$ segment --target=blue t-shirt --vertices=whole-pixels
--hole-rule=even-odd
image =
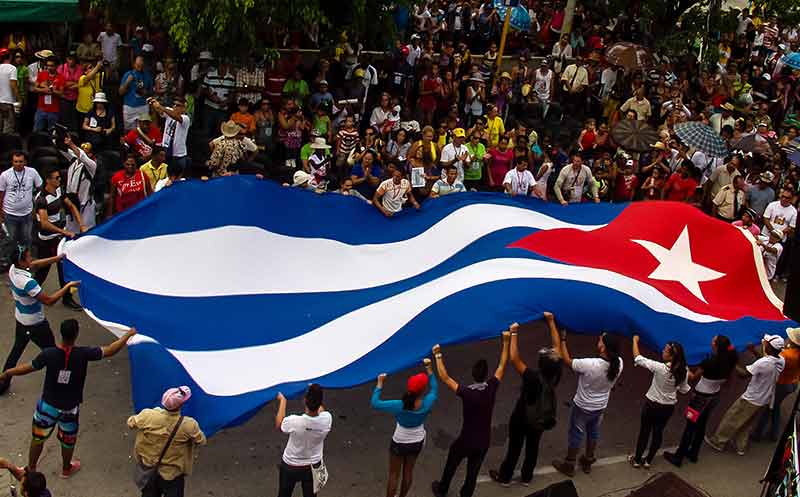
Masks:
[[[425,396],[419,409],[413,411],[403,410],[403,400],[380,400],[382,389],[376,387],[372,395],[371,404],[373,408],[393,414],[398,424],[406,428],[413,428],[422,425],[429,414],[437,397],[438,387],[435,375],[430,373],[428,376],[430,389],[429,393]]]
[[[121,86],[125,83],[130,75],[135,78],[129,85],[127,91],[123,97],[123,103],[128,106],[135,107],[140,107],[146,105],[146,101],[147,97],[152,95],[154,86],[153,79],[149,72],[144,71],[142,72],[131,70],[124,74],[121,80]]]
[[[372,185],[366,181],[354,186],[354,188],[366,198],[371,200],[373,197],[377,187]],[[351,175],[360,178],[364,177],[364,170],[361,162],[354,164],[351,170]],[[371,175],[380,179],[382,176],[383,172],[382,168],[377,161],[374,161],[371,167]]]

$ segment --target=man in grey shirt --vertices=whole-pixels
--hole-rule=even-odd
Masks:
[[[561,169],[555,184],[554,191],[557,198],[560,203],[565,206],[569,203],[577,203],[581,202],[584,190],[590,188],[595,203],[600,203],[597,184],[589,167],[583,164],[582,158],[579,153],[575,152],[572,155],[572,162]]]
[[[32,242],[32,217],[34,192],[42,187],[43,181],[36,169],[27,166],[27,155],[21,151],[14,151],[11,155],[11,166],[0,175],[0,203],[2,207],[0,211],[0,221],[3,225],[6,236],[3,248],[0,252],[6,260],[13,250],[9,245],[19,244],[30,247]]]
[[[771,186],[770,186],[773,179],[773,175],[770,171],[760,173],[758,184],[748,190],[747,195],[747,204],[757,213],[759,217],[763,216],[765,210],[768,204],[775,199],[775,192]]]

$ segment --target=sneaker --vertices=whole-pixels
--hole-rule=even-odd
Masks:
[[[596,462],[596,458],[589,459],[584,455],[579,458],[579,462],[582,470],[585,474],[591,474],[592,465]]]
[[[560,460],[553,460],[552,465],[556,470],[568,477],[573,478],[575,475],[575,465],[574,461]]]
[[[738,456],[744,456],[746,455],[746,451],[745,450],[741,450],[737,449],[736,452]]]
[[[531,485],[531,481],[533,480],[525,480],[521,478],[520,479],[519,481],[522,486],[528,487]]]
[[[489,470],[489,475],[492,480],[497,483],[501,486],[505,488],[509,488],[511,485],[510,481],[505,481],[501,479],[498,471],[496,470]]]
[[[63,479],[68,479],[71,477],[81,469],[81,464],[79,460],[75,459],[71,461],[71,467],[67,470],[62,470],[60,477]]]
[[[645,469],[650,469],[651,465],[651,463],[647,461],[645,461],[642,463],[642,467]]]
[[[718,452],[722,452],[724,451],[724,447],[718,445],[714,442],[712,441],[710,437],[706,435],[704,438],[705,443],[707,444],[713,449]]]
[[[431,484],[431,488],[432,492],[435,497],[444,497],[445,494],[441,493],[440,488],[440,483],[437,479],[437,481],[433,481]]]
[[[641,464],[637,461],[633,455],[629,455],[627,460],[632,467],[637,469],[641,467]]]
[[[70,298],[64,298],[66,299],[62,299],[63,303],[64,306],[70,309],[75,311],[79,311],[83,310],[83,307],[72,299]]]
[[[677,456],[677,454],[669,452],[664,452],[663,454],[663,458],[671,464],[677,467],[681,467],[682,463],[681,459]]]

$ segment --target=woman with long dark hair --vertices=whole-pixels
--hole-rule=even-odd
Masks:
[[[687,382],[688,371],[683,346],[677,342],[667,342],[661,354],[662,361],[651,360],[641,355],[639,347],[639,336],[634,334],[632,346],[635,366],[645,368],[653,372],[653,378],[650,386],[645,396],[646,400],[642,411],[640,428],[634,455],[629,456],[628,460],[634,468],[644,467],[649,468],[662,444],[664,428],[674,412],[677,401],[677,392],[688,393],[690,388]],[[651,437],[647,455],[643,458],[645,450]]]
[[[525,452],[521,472],[521,481],[525,484],[530,483],[537,463],[540,441],[543,433],[555,426],[555,408],[556,404],[555,389],[561,379],[562,363],[560,354],[561,342],[553,314],[545,311],[544,316],[549,328],[551,339],[551,347],[538,350],[538,369],[530,369],[520,357],[518,345],[518,326],[515,322],[511,327],[510,360],[522,379],[520,395],[516,403],[509,422],[509,440],[506,455],[499,469],[489,471],[490,478],[504,487],[510,486],[511,478],[524,446]],[[551,412],[547,414],[548,406],[552,407]]]
[[[622,372],[623,364],[619,351],[619,343],[617,338],[604,333],[599,339],[596,346],[599,358],[573,359],[567,350],[566,336],[561,337],[561,355],[563,362],[578,375],[578,387],[572,403],[568,436],[568,451],[565,459],[552,461],[553,467],[569,477],[574,477],[577,458],[582,443],[586,438],[586,452],[580,459],[581,468],[587,474],[591,472],[591,466],[596,461],[595,452],[600,433],[599,429],[612,389]]]
[[[396,417],[396,426],[389,449],[390,455],[389,476],[387,484],[387,497],[406,497],[413,481],[413,471],[416,460],[424,445],[426,435],[424,423],[437,397],[438,388],[430,359],[425,358],[423,362],[426,372],[417,374],[408,379],[406,392],[400,400],[380,400],[384,381],[387,375],[385,373],[378,376],[371,402],[373,408],[390,413]],[[401,478],[400,493],[397,493],[397,482]],[[423,396],[424,391],[429,384],[430,391]]]
[[[727,381],[734,370],[738,361],[738,356],[729,338],[723,335],[717,335],[712,340],[711,345],[712,353],[708,356],[697,366],[691,368],[688,377],[689,383],[697,382],[687,408],[686,414],[687,422],[678,448],[675,453],[664,452],[664,458],[674,465],[680,467],[684,458],[688,458],[692,462],[697,462],[700,449],[703,443],[708,420],[719,401],[719,396],[722,385]]]

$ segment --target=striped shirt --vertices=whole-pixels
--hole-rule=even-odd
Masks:
[[[31,272],[12,265],[9,271],[10,288],[15,302],[15,315],[16,321],[23,325],[32,326],[40,323],[45,320],[42,303],[36,299],[42,290],[40,286],[32,276]]]
[[[343,154],[348,154],[355,148],[358,143],[360,138],[357,130],[348,131],[347,129],[343,128],[338,131],[337,138],[339,142],[339,152]]]
[[[34,207],[36,211],[36,217],[39,224],[38,231],[38,236],[40,240],[50,240],[64,236],[58,232],[54,232],[44,229],[42,222],[39,216],[39,210],[43,209],[46,210],[48,222],[59,228],[64,229],[66,225],[66,218],[63,201],[65,197],[63,195],[62,190],[59,186],[53,194],[44,189],[41,190],[34,200]]]
[[[229,72],[223,76],[220,75],[217,69],[213,69],[208,72],[203,81],[203,85],[211,94],[215,94],[223,103],[219,104],[211,101],[210,99],[206,99],[206,105],[214,109],[221,110],[226,110],[227,106],[226,102],[230,94],[235,88],[236,84],[236,80],[233,75]]]

